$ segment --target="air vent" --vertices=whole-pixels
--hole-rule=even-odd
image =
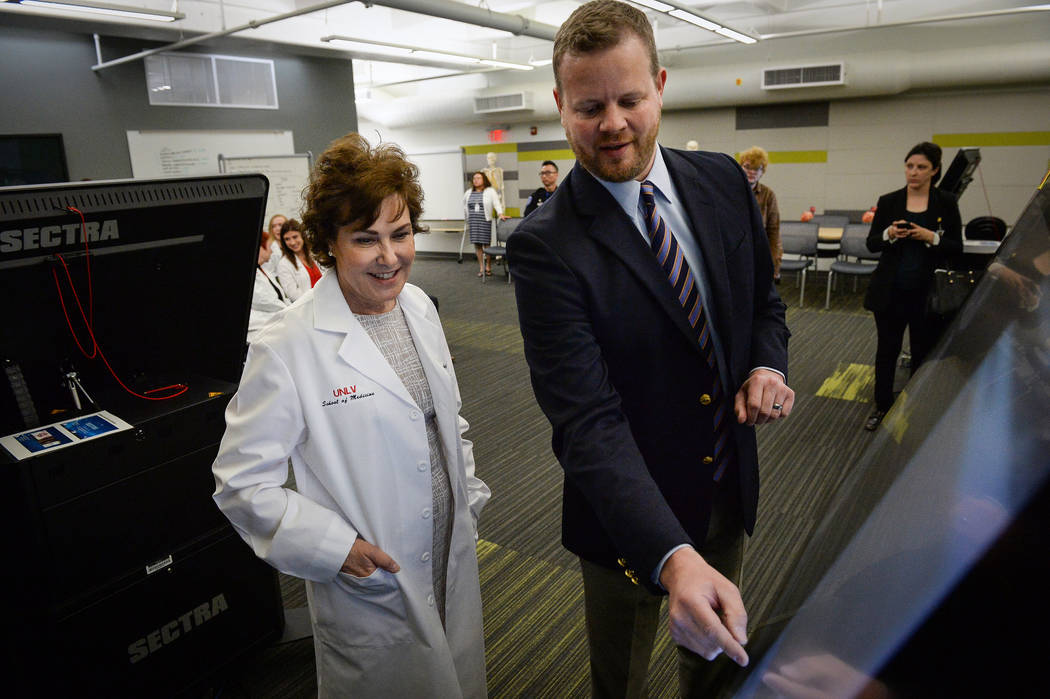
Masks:
[[[482,114],[497,113],[524,110],[533,110],[533,94],[529,92],[517,92],[503,94],[474,97],[474,114]]]
[[[183,53],[162,53],[146,57],[145,61],[148,95],[150,105],[278,109],[278,104],[273,60],[257,59],[207,54]]]
[[[844,62],[830,64],[810,65],[770,68],[763,71],[763,79],[762,88],[767,90],[799,88],[845,84],[845,77]]]

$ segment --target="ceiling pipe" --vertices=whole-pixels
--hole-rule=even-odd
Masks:
[[[976,12],[955,14],[905,20],[868,25],[850,27],[826,28],[767,34],[760,34],[759,37],[764,41],[769,40],[862,30],[866,30],[899,27],[931,23],[986,18],[1018,14],[1044,12],[1050,11],[1050,5],[1045,5],[1028,6]]]
[[[821,28],[766,34],[757,33],[758,38],[763,42],[774,40],[821,35],[902,27],[932,23],[989,18],[1019,14],[1050,12],[1050,4],[1029,6],[919,18],[882,23]],[[698,44],[661,48],[657,50],[661,53],[678,52],[715,47],[723,47],[734,44],[733,40],[725,39]]]
[[[448,0],[369,0],[366,4],[386,7],[506,31],[518,36],[527,36],[554,42],[558,26],[532,21],[520,15],[505,14]]]
[[[736,80],[742,75],[758,76],[767,65],[759,56],[752,62],[673,69],[663,95],[663,111],[761,105],[797,101],[836,100],[894,96],[917,90],[971,89],[991,85],[1042,85],[1050,82],[1050,41],[1026,41],[1006,46],[946,49],[916,53],[899,51],[865,52],[849,59],[847,85],[770,91],[762,90],[757,77],[738,87]],[[441,122],[458,123],[485,122],[486,116],[473,113],[473,96],[492,92],[449,90],[445,96],[428,95],[426,110],[419,109],[419,96],[406,96],[383,102],[358,105],[358,115],[387,128],[409,128]],[[535,107],[529,111],[500,113],[500,120],[509,123],[552,121],[559,117],[552,95],[553,77],[549,73],[545,79],[516,83],[509,90],[534,92]]]
[[[126,63],[136,61],[158,53],[174,51],[193,45],[269,24],[287,19],[346,4],[355,0],[331,0],[319,4],[260,20],[254,20],[242,25],[221,31],[209,33],[156,48],[142,51],[137,53],[97,64],[92,66],[92,71],[98,71]]]
[[[522,16],[495,12],[446,0],[367,0],[363,2],[366,6],[379,5],[391,8],[509,32],[513,34],[553,41],[558,27],[530,20]],[[236,27],[206,34],[105,62],[100,62],[92,66],[93,72],[118,65],[139,60],[158,53],[174,51],[190,46],[299,16],[350,3],[358,0],[332,0],[260,20],[254,20]]]

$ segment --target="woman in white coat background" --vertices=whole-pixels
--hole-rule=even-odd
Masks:
[[[280,235],[281,257],[276,266],[278,280],[290,301],[294,302],[308,291],[321,278],[321,272],[313,258],[309,241],[302,236],[303,225],[295,219],[289,219],[282,226]]]
[[[472,444],[462,437],[468,425],[459,415],[461,401],[451,358],[435,307],[423,291],[406,283],[415,254],[414,239],[423,205],[417,170],[395,145],[371,146],[355,133],[334,142],[319,159],[310,182],[304,224],[319,263],[330,270],[307,295],[259,333],[250,346],[240,385],[226,412],[227,428],[213,469],[217,484],[215,500],[256,554],[283,572],[307,580],[320,697],[484,697],[486,693],[481,603],[475,543],[478,517],[491,492],[474,474]],[[297,488],[286,487],[289,456]]]
[[[483,172],[475,171],[472,177],[472,187],[465,192],[463,200],[465,233],[474,247],[479,266],[478,278],[484,275],[491,276],[490,259],[483,252],[483,248],[494,244],[496,229],[496,216],[501,220],[506,219],[499,195]]]

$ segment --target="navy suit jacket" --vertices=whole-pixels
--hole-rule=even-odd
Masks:
[[[582,558],[613,567],[622,556],[646,583],[662,557],[680,543],[702,544],[706,535],[714,486],[713,467],[701,462],[712,450],[711,415],[718,406],[701,404],[706,368],[693,333],[662,269],[635,225],[603,186],[577,164],[548,203],[522,222],[508,241],[508,260],[515,279],[520,324],[536,399],[553,426],[553,449],[564,470],[563,544]],[[787,373],[787,331],[784,306],[772,284],[772,261],[757,204],[741,169],[728,155],[663,149],[664,158],[702,252],[718,335],[731,376],[722,378],[729,410],[735,393],[754,367],[765,366]],[[731,416],[745,525],[750,534],[755,522],[758,493],[757,455],[754,428],[738,425]]]

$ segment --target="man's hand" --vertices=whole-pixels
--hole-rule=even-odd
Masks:
[[[368,542],[359,536],[355,541],[341,569],[342,572],[358,577],[369,577],[377,568],[381,568],[391,573],[397,573],[400,569],[399,565],[385,552],[378,547]]]
[[[785,384],[781,375],[776,372],[765,369],[757,369],[748,377],[735,396],[735,412],[738,422],[750,425],[763,424],[786,417],[790,414],[794,400],[794,391]]]
[[[693,548],[687,547],[675,552],[665,563],[660,576],[661,583],[669,592],[669,628],[672,641],[711,661],[723,652],[738,665],[747,666],[749,659],[742,646],[746,641],[747,614],[737,587],[712,567]]]

